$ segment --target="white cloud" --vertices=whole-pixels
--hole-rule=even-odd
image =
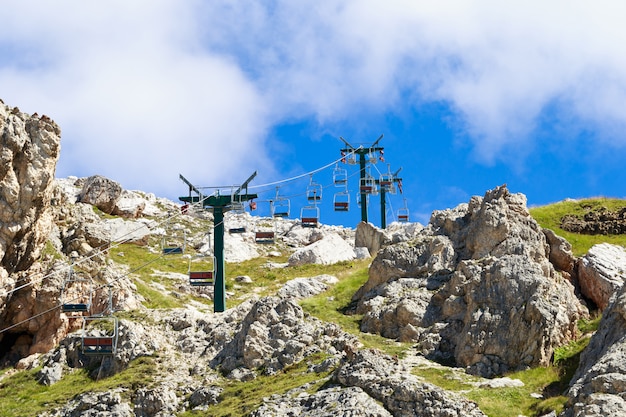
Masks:
[[[171,0],[93,3],[66,0],[52,3],[22,1],[3,6],[3,14],[13,16],[0,27],[0,93],[6,102],[32,111],[47,112],[60,123],[64,133],[61,170],[68,174],[77,166],[119,179],[127,186],[148,189],[155,183],[173,194],[179,170],[198,183],[215,183],[246,176],[256,168],[272,169],[263,147],[270,127],[282,121],[312,118],[327,124],[346,122],[367,125],[367,114],[395,111],[433,101],[445,102],[456,112],[460,136],[471,141],[477,158],[487,162],[519,154],[530,142],[548,108],[575,135],[578,128],[598,130],[611,145],[625,144],[620,133],[626,124],[621,105],[626,97],[626,57],[620,52],[626,38],[626,28],[620,20],[626,7],[611,2],[561,1],[548,2],[452,1],[372,1],[176,2]]]

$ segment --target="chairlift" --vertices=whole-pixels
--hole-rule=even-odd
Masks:
[[[321,200],[322,196],[322,185],[314,182],[313,180],[313,176],[311,175],[310,183],[307,187],[306,193],[307,199],[310,202],[318,202]]]
[[[89,313],[92,305],[93,291],[93,279],[74,276],[73,263],[69,267],[68,275],[64,282],[60,296],[61,311],[64,313],[70,313],[70,317],[75,317],[80,315],[76,313]],[[78,295],[74,296],[75,292],[71,289],[76,287],[81,287]]]
[[[371,194],[376,195],[377,193],[377,189],[376,184],[374,179],[371,175],[367,174],[365,177],[360,179],[360,192],[363,194]]]
[[[112,286],[109,285],[108,315],[103,314],[83,317],[82,336],[82,353],[86,355],[115,355],[117,347],[118,335],[118,319],[112,315],[113,311],[112,302]]]
[[[404,199],[404,203],[405,203],[404,207],[399,209],[397,215],[398,221],[401,222],[408,222],[409,220],[409,210],[406,203],[406,199]]]
[[[288,198],[279,196],[279,189],[277,186],[276,192],[276,196],[275,200],[271,202],[271,206],[272,216],[275,217],[285,218],[289,217],[290,213],[290,201]]]
[[[82,353],[86,355],[113,355],[116,353],[118,334],[118,318],[111,316],[91,316],[83,318],[82,337]]]
[[[173,229],[162,237],[162,254],[164,255],[183,254],[185,250],[186,244],[186,232],[183,228],[179,228],[175,230]]]
[[[264,227],[257,227],[257,230],[255,232],[255,242],[258,244],[271,244],[275,243],[275,239],[274,224],[270,223],[272,225]]]
[[[315,205],[310,206],[306,206],[301,209],[301,223],[302,227],[316,227],[318,226],[320,214],[319,213],[319,208]]]
[[[213,257],[212,265],[211,269],[197,270],[192,270],[192,263],[193,261],[190,257],[189,262],[188,272],[189,278],[189,282],[190,286],[210,286],[214,285],[215,267],[217,258]]]
[[[347,185],[348,174],[347,170],[336,165],[336,166],[333,171],[333,182],[336,187],[343,187]]]
[[[379,161],[371,148],[367,156],[368,160],[368,162],[372,164],[375,164]]]
[[[349,193],[346,191],[342,192],[339,192],[334,195],[334,210],[337,211],[344,212],[349,211],[349,207],[350,199]]]

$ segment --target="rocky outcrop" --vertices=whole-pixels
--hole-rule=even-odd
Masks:
[[[597,307],[603,310],[607,307],[612,296],[623,286],[626,269],[626,251],[623,247],[606,243],[595,245],[579,261],[577,270],[581,293],[586,297],[595,303]]]
[[[85,179],[79,198],[80,202],[92,205],[103,211],[104,213],[113,214],[117,200],[121,197],[123,189],[119,183],[99,175],[95,175]]]
[[[567,215],[562,218],[560,226],[562,229],[573,233],[590,234],[617,235],[626,233],[626,207],[620,209],[615,211],[612,211],[605,207],[601,207],[597,209],[589,211],[582,216],[572,215]]]
[[[413,375],[409,373],[393,358],[374,350],[364,349],[352,354],[348,354],[347,361],[334,373],[334,379],[344,386],[360,388],[370,396],[381,403],[393,416],[411,416],[436,417],[441,416],[476,417],[485,415],[474,403],[452,393],[448,393],[434,385],[421,382]]]
[[[27,270],[39,256],[52,224],[52,217],[50,209],[50,202],[56,165],[60,150],[60,130],[56,123],[46,116],[38,117],[20,112],[18,108],[11,108],[0,102],[0,194],[0,266],[9,273]],[[5,281],[8,275],[4,273],[0,280]]]
[[[305,357],[318,352],[335,353],[342,352],[347,345],[355,349],[359,344],[356,338],[344,332],[336,324],[324,323],[312,317],[306,317],[301,307],[293,299],[282,299],[275,297],[266,297],[256,302],[241,323],[229,342],[213,359],[212,366],[217,367],[225,374],[244,375],[250,370],[263,369],[265,373],[272,374],[301,360]]]
[[[626,340],[624,336],[626,332],[626,286],[622,286],[613,301],[604,312],[601,322],[597,331],[592,337],[590,343],[581,355],[579,366],[570,384],[570,388],[567,394],[569,398],[566,411],[560,416],[565,417],[584,417],[619,416],[626,415],[626,364]]]
[[[550,249],[544,233],[527,211],[525,197],[520,194],[512,194],[503,186],[487,192],[483,198],[473,197],[470,202],[451,210],[434,212],[429,225],[411,241],[383,248],[372,263],[368,282],[355,294],[356,312],[363,315],[361,330],[404,341],[417,341],[424,354],[433,359],[452,360],[472,373],[487,376],[502,374],[510,370],[540,365],[548,365],[554,348],[575,337],[577,319],[585,315],[586,310],[575,297],[573,285],[550,264]]]

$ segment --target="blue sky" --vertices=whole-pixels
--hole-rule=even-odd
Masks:
[[[90,2],[61,0],[51,3],[27,0],[3,5],[4,22],[0,27],[0,98],[10,106],[52,117],[62,128],[62,148],[57,177],[103,175],[118,181],[127,189],[138,189],[175,200],[187,190],[177,176],[181,173],[198,186],[237,184],[257,170],[253,185],[269,184],[316,170],[339,158],[342,136],[354,145],[369,145],[382,134],[386,161],[371,167],[373,174],[401,168],[404,194],[389,196],[387,219],[390,223],[406,201],[412,220],[426,223],[432,211],[452,207],[505,182],[511,191],[526,194],[529,206],[592,196],[624,197],[625,104],[626,100],[625,5],[614,1],[510,1],[323,1],[185,1],[161,0]],[[315,174],[314,181],[325,185],[320,214],[322,223],[355,226],[361,216],[356,204],[357,177],[350,178],[351,212],[333,212],[332,166]],[[299,217],[310,176],[280,184],[279,194],[290,197],[292,217]],[[259,215],[266,209],[277,188],[270,186],[250,190],[259,193]],[[369,220],[380,225],[379,197],[370,197]],[[346,166],[352,176],[355,166]]]

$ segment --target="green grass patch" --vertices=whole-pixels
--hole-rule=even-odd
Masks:
[[[238,381],[227,381],[224,386],[224,390],[220,396],[220,403],[211,406],[205,411],[189,411],[182,413],[179,417],[203,416],[222,417],[238,417],[247,415],[262,405],[264,397],[268,397],[274,394],[283,394],[291,390],[308,384],[307,392],[312,393],[323,387],[331,371],[322,373],[308,372],[307,368],[312,364],[319,363],[325,359],[325,354],[316,354],[271,376],[261,375],[251,381],[242,382]]]
[[[345,331],[357,336],[365,347],[379,349],[391,355],[402,357],[404,351],[410,347],[411,343],[400,343],[375,334],[362,333],[360,329],[361,315],[344,313],[351,304],[352,296],[361,286],[367,282],[368,276],[369,261],[360,261],[348,269],[336,274],[339,280],[337,284],[333,285],[326,291],[316,296],[301,300],[300,304],[304,311],[324,321],[338,324]]]
[[[95,381],[88,376],[88,370],[80,369],[66,373],[60,381],[50,386],[41,385],[37,381],[37,375],[38,369],[27,371],[22,371],[3,379],[0,383],[0,416],[27,417],[36,416],[44,411],[62,406],[76,396],[88,392],[98,392],[120,387],[133,391],[144,386],[148,386],[153,382],[152,377],[157,369],[155,359],[150,357],[142,357],[133,361],[127,369],[111,377]]]
[[[626,246],[626,235],[585,235],[566,231],[560,228],[561,220],[563,216],[568,215],[583,216],[587,213],[598,209],[604,207],[611,211],[616,211],[626,207],[626,201],[619,199],[597,198],[572,201],[564,201],[544,206],[530,208],[529,210],[532,217],[544,228],[551,229],[558,235],[566,239],[572,246],[572,251],[575,256],[581,256],[587,253],[593,245],[606,242],[617,245]]]

